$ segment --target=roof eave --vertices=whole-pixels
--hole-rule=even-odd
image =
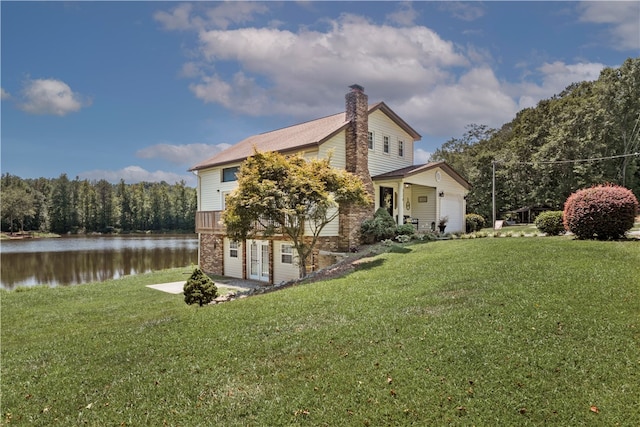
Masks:
[[[192,172],[231,164],[236,163],[241,163],[250,156],[246,156],[248,157],[244,157],[226,160],[221,162],[215,162],[197,165],[187,170]],[[317,148],[329,138],[324,138],[323,140],[318,142],[314,142],[286,149],[276,150],[282,154],[287,154],[302,151],[311,147]]]

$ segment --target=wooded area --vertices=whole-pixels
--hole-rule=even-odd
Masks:
[[[492,162],[495,161],[496,191],[496,205],[499,218],[505,218],[512,212],[522,207],[541,206],[560,210],[568,196],[577,189],[603,183],[615,183],[630,189],[640,198],[640,58],[629,58],[618,68],[605,68],[597,81],[574,83],[552,98],[540,101],[537,106],[520,111],[512,121],[495,130],[483,125],[470,125],[463,137],[450,139],[432,154],[431,161],[444,160],[469,180],[473,187],[467,198],[468,212],[479,214],[488,219],[492,217]]]
[[[197,208],[196,193],[194,188],[187,187],[184,181],[170,186],[167,182],[127,184],[122,180],[117,184],[112,184],[105,180],[93,181],[75,179],[70,181],[65,173],[54,179],[43,178],[33,179],[25,179],[5,173],[1,180],[2,222],[2,231],[14,231],[23,230],[63,234],[68,233],[113,232],[165,232],[169,231],[182,232],[195,232],[195,213]]]

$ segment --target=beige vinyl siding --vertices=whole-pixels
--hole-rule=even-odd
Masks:
[[[221,182],[222,178],[222,168],[217,167],[215,168],[199,171],[200,183],[199,206],[199,210],[204,211],[218,211],[223,209],[223,195],[230,192],[237,187],[237,181]],[[224,165],[227,167],[239,166],[239,163],[232,165]]]
[[[214,168],[201,171],[198,172],[200,185],[199,186],[200,194],[198,195],[199,205],[199,210],[206,211],[219,210],[219,206],[216,210],[217,203],[219,199],[217,191],[220,185],[221,170],[218,168]]]
[[[420,219],[419,226],[419,231],[430,231],[432,222],[437,222],[436,199],[437,195],[434,188],[415,186],[412,189],[412,200],[411,213],[412,217],[418,218]],[[418,202],[419,197],[427,197],[427,202]]]
[[[274,244],[273,275],[273,283],[279,283],[299,278],[299,267],[297,261],[296,251],[292,246],[293,258],[293,262],[290,264],[282,262],[282,246],[285,244],[293,246],[291,242],[283,241],[275,241]]]
[[[368,123],[369,131],[373,132],[374,142],[374,149],[369,151],[369,170],[372,177],[393,170],[402,168],[413,164],[413,138],[382,112],[378,110],[370,114]],[[383,153],[383,141],[385,136],[389,137],[389,153]],[[404,156],[398,156],[398,141],[404,141]]]
[[[339,217],[336,217],[333,221],[329,222],[322,230],[318,236],[335,236],[339,235]],[[309,236],[313,234],[309,225],[310,224],[305,224],[305,235]],[[329,216],[336,212],[337,208],[333,208],[329,213]]]
[[[241,242],[238,242],[237,257],[231,257],[230,252],[230,238],[224,238],[224,275],[229,277],[242,278],[243,276],[242,268],[243,246]]]
[[[319,147],[318,158],[327,158],[330,152],[331,154],[331,161],[330,165],[335,168],[344,169],[346,166],[345,134],[345,131],[342,131],[324,143]]]

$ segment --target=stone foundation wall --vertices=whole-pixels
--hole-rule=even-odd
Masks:
[[[222,275],[224,274],[224,253],[223,236],[215,234],[200,234],[200,254],[199,265],[202,271],[209,274]]]

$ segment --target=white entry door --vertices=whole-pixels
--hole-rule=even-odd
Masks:
[[[248,275],[250,279],[269,282],[269,242],[267,241],[252,240],[248,242],[247,248],[248,268]]]

